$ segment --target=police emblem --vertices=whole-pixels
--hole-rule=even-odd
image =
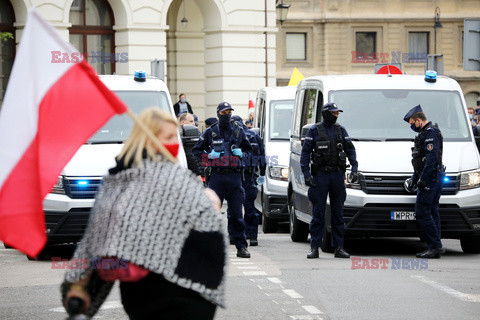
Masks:
[[[433,144],[431,143],[427,145],[427,149],[428,151],[432,151],[433,149]]]

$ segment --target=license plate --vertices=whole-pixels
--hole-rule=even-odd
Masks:
[[[391,220],[416,220],[415,212],[409,211],[391,211]]]

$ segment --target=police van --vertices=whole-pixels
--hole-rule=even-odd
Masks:
[[[102,181],[102,177],[108,173],[108,169],[115,166],[115,158],[121,150],[134,125],[133,120],[126,114],[114,116],[79,149],[63,170],[51,192],[46,197],[43,203],[47,232],[48,244],[78,242],[82,237],[88,221],[90,209],[93,205],[95,196]],[[99,76],[102,81],[110,90],[114,91],[136,116],[146,108],[156,107],[174,114],[171,98],[168,88],[162,80],[154,78],[146,78],[144,72],[137,72],[135,76],[107,75]],[[178,156],[180,165],[186,168],[186,161],[185,154],[181,145]]]
[[[264,233],[276,232],[278,221],[288,221],[287,199],[288,173],[288,168],[290,151],[289,146],[290,132],[290,128],[296,88],[294,85],[289,87],[267,87],[260,90],[257,94],[255,118],[254,119],[254,127],[258,128],[258,132],[264,142],[267,164],[265,182],[262,186],[258,186],[258,194],[255,203],[255,208],[262,213],[262,228]]]
[[[459,84],[451,78],[440,76],[433,82],[427,82],[422,75],[389,75],[374,74],[370,75],[345,75],[317,76],[304,79],[297,86],[290,144],[291,148],[288,188],[290,232],[293,241],[307,241],[308,227],[312,214],[312,208],[307,195],[308,190],[300,166],[300,156],[304,138],[310,126],[322,120],[320,108],[327,102],[335,102],[344,112],[339,115],[338,122],[345,127],[355,146],[358,162],[359,182],[353,183],[345,182],[347,193],[344,209],[345,236],[415,237],[420,235],[414,215],[416,195],[409,193],[404,187],[404,181],[412,175],[411,155],[415,134],[402,119],[408,110],[417,105],[421,105],[429,121],[438,125],[444,137],[443,150],[443,163],[446,167],[446,175],[439,208],[442,230],[442,238],[460,239],[462,249],[466,253],[480,253],[480,158],[469,120],[465,101]],[[331,220],[329,206],[327,202],[325,230],[323,237],[324,251],[333,251],[331,244]]]

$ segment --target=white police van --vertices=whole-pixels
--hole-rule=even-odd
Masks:
[[[338,122],[345,127],[355,146],[359,165],[360,182],[352,184],[346,181],[347,195],[344,208],[345,236],[370,236],[403,237],[419,236],[414,211],[416,195],[407,193],[403,182],[412,175],[411,151],[415,134],[402,119],[408,110],[420,103],[429,121],[438,125],[444,137],[443,152],[443,163],[446,167],[446,176],[439,209],[442,228],[442,238],[460,239],[464,253],[480,253],[480,157],[469,121],[464,98],[459,84],[453,79],[441,76],[433,83],[427,82],[422,75],[347,75],[317,76],[303,79],[297,87],[291,139],[290,171],[288,185],[290,232],[293,241],[306,241],[308,236],[308,224],[311,220],[312,208],[307,196],[307,188],[300,166],[300,160],[303,138],[311,125],[322,120],[320,109],[326,102],[335,102],[344,112],[340,114]],[[330,209],[327,203],[326,220],[323,243],[325,251],[332,251],[331,242]]]
[[[255,203],[255,208],[262,213],[262,228],[264,233],[275,232],[277,228],[277,221],[288,221],[287,199],[288,173],[288,168],[290,152],[289,139],[290,141],[290,128],[296,89],[295,85],[288,87],[267,87],[258,91],[257,95],[254,125],[264,142],[267,164],[265,182],[262,186],[258,186],[258,194]]]
[[[72,242],[78,242],[82,237],[88,221],[90,209],[93,205],[95,196],[102,181],[102,177],[108,173],[108,169],[115,166],[115,158],[121,150],[124,142],[129,135],[133,127],[133,120],[126,114],[116,115],[110,120],[80,148],[63,170],[56,184],[52,190],[46,197],[43,203],[47,232],[48,244]],[[154,78],[146,78],[143,72],[137,73],[134,80],[134,76],[106,75],[99,76],[102,81],[110,90],[114,91],[136,116],[146,108],[157,107],[174,114],[171,98],[168,88],[162,80]],[[186,161],[185,154],[181,145],[178,156],[180,165],[186,168]]]

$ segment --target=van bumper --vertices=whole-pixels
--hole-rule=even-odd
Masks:
[[[87,227],[91,209],[94,203],[94,199],[72,199],[66,195],[48,194],[44,200],[43,204],[47,233],[48,244],[65,243],[78,243],[82,238],[86,228]]]
[[[368,195],[359,190],[349,190],[347,200],[344,207],[345,235],[370,236],[403,237],[418,236],[420,235],[418,226],[416,220],[391,220],[391,211],[415,211],[415,206],[416,196],[402,196]],[[458,239],[464,236],[480,235],[480,204],[478,200],[480,197],[480,189],[472,189],[470,190],[460,191],[455,195],[441,195],[439,209],[442,231],[442,238],[447,238]]]
[[[265,183],[263,187],[263,197],[262,201],[264,205],[263,210],[265,216],[271,219],[274,219],[280,221],[288,221],[288,210],[287,203],[288,199],[287,196],[288,182],[279,180],[272,179],[267,176]]]

